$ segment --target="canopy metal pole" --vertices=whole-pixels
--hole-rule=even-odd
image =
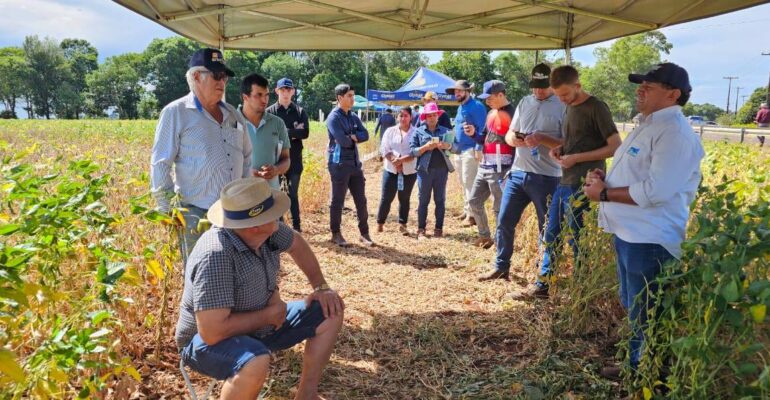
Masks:
[[[567,28],[565,42],[565,63],[570,66],[572,63],[571,51],[572,45],[573,26],[574,22],[574,14],[570,13],[567,16]]]
[[[224,14],[219,14],[218,16],[219,46],[219,50],[224,58],[225,34],[225,27]],[[222,95],[222,101],[226,103],[226,89]],[[223,5],[220,5],[220,9],[224,7]]]

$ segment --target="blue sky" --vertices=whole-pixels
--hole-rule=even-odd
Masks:
[[[674,47],[667,59],[683,66],[689,71],[693,88],[692,101],[696,103],[712,103],[724,109],[726,102],[728,81],[722,78],[726,76],[738,76],[739,80],[734,81],[730,104],[734,108],[736,86],[743,87],[740,94],[748,94],[756,88],[767,85],[770,68],[770,56],[762,56],[761,52],[770,53],[770,45],[766,27],[770,25],[770,3],[733,13],[662,29]],[[173,32],[110,1],[100,0],[0,0],[0,46],[20,46],[25,36],[30,35],[49,36],[59,40],[66,38],[83,38],[92,43],[100,52],[100,59],[127,52],[142,52],[153,38],[174,36]],[[574,49],[573,57],[585,65],[594,64],[593,49],[598,46],[608,46],[611,42]],[[439,52],[429,52],[429,56],[433,62],[441,57]]]

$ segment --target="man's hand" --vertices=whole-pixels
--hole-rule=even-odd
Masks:
[[[267,319],[268,325],[273,325],[277,331],[284,323],[286,318],[287,306],[285,302],[281,299],[277,289],[276,289],[268,302],[268,306],[264,309],[267,311]]]
[[[521,147],[526,146],[526,145],[525,141],[520,139],[516,137],[516,132],[512,130],[506,134],[505,138],[505,142],[509,145],[513,147]]]
[[[323,290],[315,291],[306,297],[306,306],[309,306],[312,301],[316,300],[320,303],[324,317],[327,318],[341,315],[345,307],[344,302],[336,291],[330,289],[328,290]]]
[[[586,178],[586,182],[583,188],[585,194],[588,199],[592,201],[600,201],[600,194],[607,186],[603,179],[603,171],[599,170],[593,170],[588,173]],[[600,171],[601,174],[593,172],[595,171]]]
[[[443,150],[450,150],[452,146],[452,144],[448,142],[439,142],[438,147],[439,148]]]
[[[277,175],[277,170],[275,166],[273,165],[266,164],[261,167],[260,171],[261,175],[260,176],[267,180],[269,180],[273,178]]]
[[[473,137],[475,133],[475,127],[473,124],[469,124],[465,122],[464,122],[462,127],[465,134],[470,137]]]
[[[358,143],[359,140],[358,139],[356,135],[349,135],[350,139],[354,142]]]
[[[558,162],[561,158],[562,148],[562,146],[558,146],[553,148],[549,151],[549,153],[550,157],[554,160]]]
[[[537,131],[526,136],[524,140],[525,144],[530,147],[535,147],[541,144],[540,135]]]
[[[591,184],[595,182],[596,181],[604,181],[606,175],[604,171],[600,169],[592,169],[587,172],[586,177],[586,184]]]
[[[567,169],[573,167],[577,162],[577,160],[574,154],[569,154],[571,155],[563,155],[555,161],[564,169]]]
[[[483,151],[474,150],[474,158],[475,158],[477,162],[481,162],[483,158]]]

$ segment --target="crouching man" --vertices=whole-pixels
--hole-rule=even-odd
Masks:
[[[302,237],[277,219],[290,208],[290,198],[280,191],[271,189],[267,181],[261,178],[251,177],[233,181],[223,188],[220,198],[209,210],[208,218],[214,226],[201,236],[191,254],[186,267],[184,289],[176,331],[176,341],[185,364],[197,372],[225,381],[220,399],[256,399],[267,377],[271,352],[289,348],[307,339],[300,382],[295,399],[319,399],[317,391],[322,372],[329,359],[343,322],[344,303],[340,296],[327,285],[313,251]],[[303,300],[284,302],[280,296],[277,280],[281,252],[287,252],[307,277],[313,292]]]

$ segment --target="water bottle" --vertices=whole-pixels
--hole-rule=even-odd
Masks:
[[[531,155],[535,160],[540,160],[540,157],[538,147],[533,147],[530,149]]]

